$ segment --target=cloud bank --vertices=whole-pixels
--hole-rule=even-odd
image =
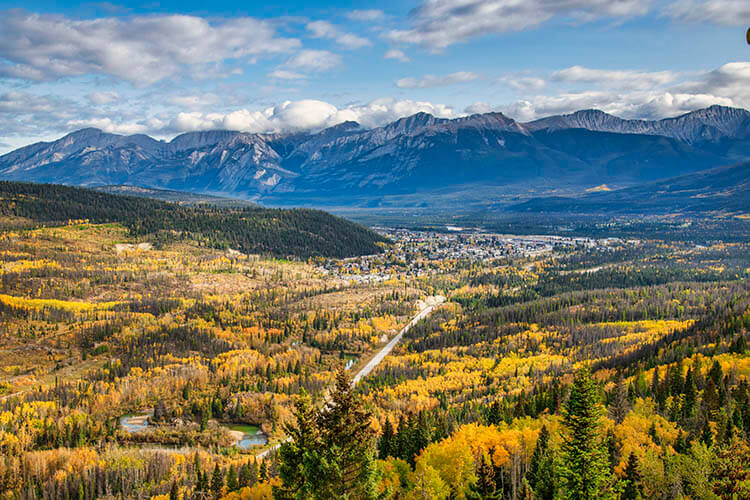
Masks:
[[[0,12],[0,60],[0,76],[35,81],[49,81],[61,78],[91,74],[114,76],[140,86],[149,85],[178,73],[187,66],[217,63],[232,59],[240,59],[289,52],[302,46],[298,39],[279,37],[273,26],[267,22],[247,17],[210,22],[203,18],[185,15],[141,16],[126,18],[102,18],[91,20],[74,20],[62,16],[34,14],[21,10]]]

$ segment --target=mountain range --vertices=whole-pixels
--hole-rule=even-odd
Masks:
[[[594,109],[520,123],[500,113],[478,114],[455,119],[442,119],[422,112],[371,130],[349,121],[314,133],[260,134],[219,130],[184,133],[166,143],[144,135],[121,136],[90,128],[73,132],[56,141],[36,143],[0,156],[0,179],[89,186],[128,185],[243,198],[270,205],[361,206],[392,206],[509,205],[540,196],[575,196],[595,187],[625,188],[741,162],[750,158],[750,112],[742,109],[715,106],[662,120],[626,120]]]

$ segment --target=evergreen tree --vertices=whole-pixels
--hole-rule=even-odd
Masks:
[[[227,478],[226,482],[228,491],[234,491],[239,489],[239,484],[238,479],[237,472],[234,466],[235,465],[231,465],[229,469],[227,474]]]
[[[530,487],[533,491],[536,497],[541,500],[553,500],[555,491],[555,479],[553,457],[549,444],[550,435],[546,426],[542,426],[540,433],[526,473],[526,478]]]
[[[285,429],[290,439],[281,444],[279,451],[281,462],[279,470],[281,484],[274,487],[274,499],[302,499],[313,498],[317,487],[316,481],[320,479],[320,451],[322,447],[319,430],[316,425],[316,411],[304,390],[295,402],[294,416],[296,421],[291,424],[286,424]]]
[[[641,498],[642,492],[640,468],[637,458],[633,452],[631,452],[628,459],[625,471],[625,477],[624,479],[625,485],[622,496],[622,500],[637,500]]]
[[[318,420],[323,445],[321,463],[323,468],[319,493],[319,498],[367,499],[375,497],[373,433],[370,423],[371,415],[362,406],[355,392],[347,371],[341,366],[336,375],[335,384],[328,402],[320,412]]]
[[[216,464],[213,473],[210,487],[211,491],[215,499],[221,498],[224,484],[224,475],[221,469],[218,464]]]
[[[380,459],[384,459],[390,456],[394,456],[393,450],[394,440],[394,429],[389,417],[387,417],[383,427],[383,431],[378,444],[378,456]]]
[[[576,373],[569,398],[565,406],[563,414],[564,431],[562,449],[564,455],[560,470],[565,485],[564,498],[572,500],[614,499],[611,489],[611,476],[606,447],[602,441],[600,423],[603,411],[600,403],[601,399],[598,386],[592,378],[588,368],[582,368]]]
[[[497,498],[496,491],[496,487],[494,475],[494,469],[491,462],[491,459],[485,456],[484,452],[480,449],[479,458],[475,465],[476,469],[477,482],[473,489],[479,498],[489,500]]]
[[[681,417],[681,421],[684,425],[688,423],[692,420],[694,414],[696,403],[696,389],[694,381],[693,372],[691,367],[686,374],[684,388],[684,396],[682,402]]]
[[[240,468],[238,474],[238,488],[250,487],[250,468],[248,463],[244,463]]]
[[[619,373],[617,379],[613,394],[612,395],[612,400],[610,410],[612,417],[615,421],[618,424],[622,423],[629,410],[628,391],[627,386],[621,373]]]

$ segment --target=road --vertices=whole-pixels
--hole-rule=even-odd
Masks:
[[[370,374],[379,363],[389,354],[402,338],[404,334],[410,330],[416,323],[425,318],[444,302],[445,298],[441,296],[430,297],[423,305],[419,313],[395,336],[362,368],[358,372],[351,381],[354,386],[364,377]],[[268,455],[279,448],[282,443],[278,443],[256,455],[256,460],[264,459]]]
[[[442,296],[438,296],[430,303],[425,304],[425,307],[387,344],[357,373],[353,379],[353,385],[355,385],[364,377],[370,374],[377,365],[390,353],[406,332],[414,326],[418,322],[426,317],[433,312],[433,310],[443,303],[444,299]]]

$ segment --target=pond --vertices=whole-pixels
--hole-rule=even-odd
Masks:
[[[236,440],[236,446],[244,450],[251,448],[252,446],[265,445],[268,441],[267,436],[262,432],[258,426],[252,425],[233,424],[226,426]]]
[[[133,433],[142,431],[148,428],[149,425],[148,420],[152,415],[152,412],[146,412],[148,413],[137,415],[126,415],[120,418],[120,424],[123,429],[124,430],[129,433]]]

